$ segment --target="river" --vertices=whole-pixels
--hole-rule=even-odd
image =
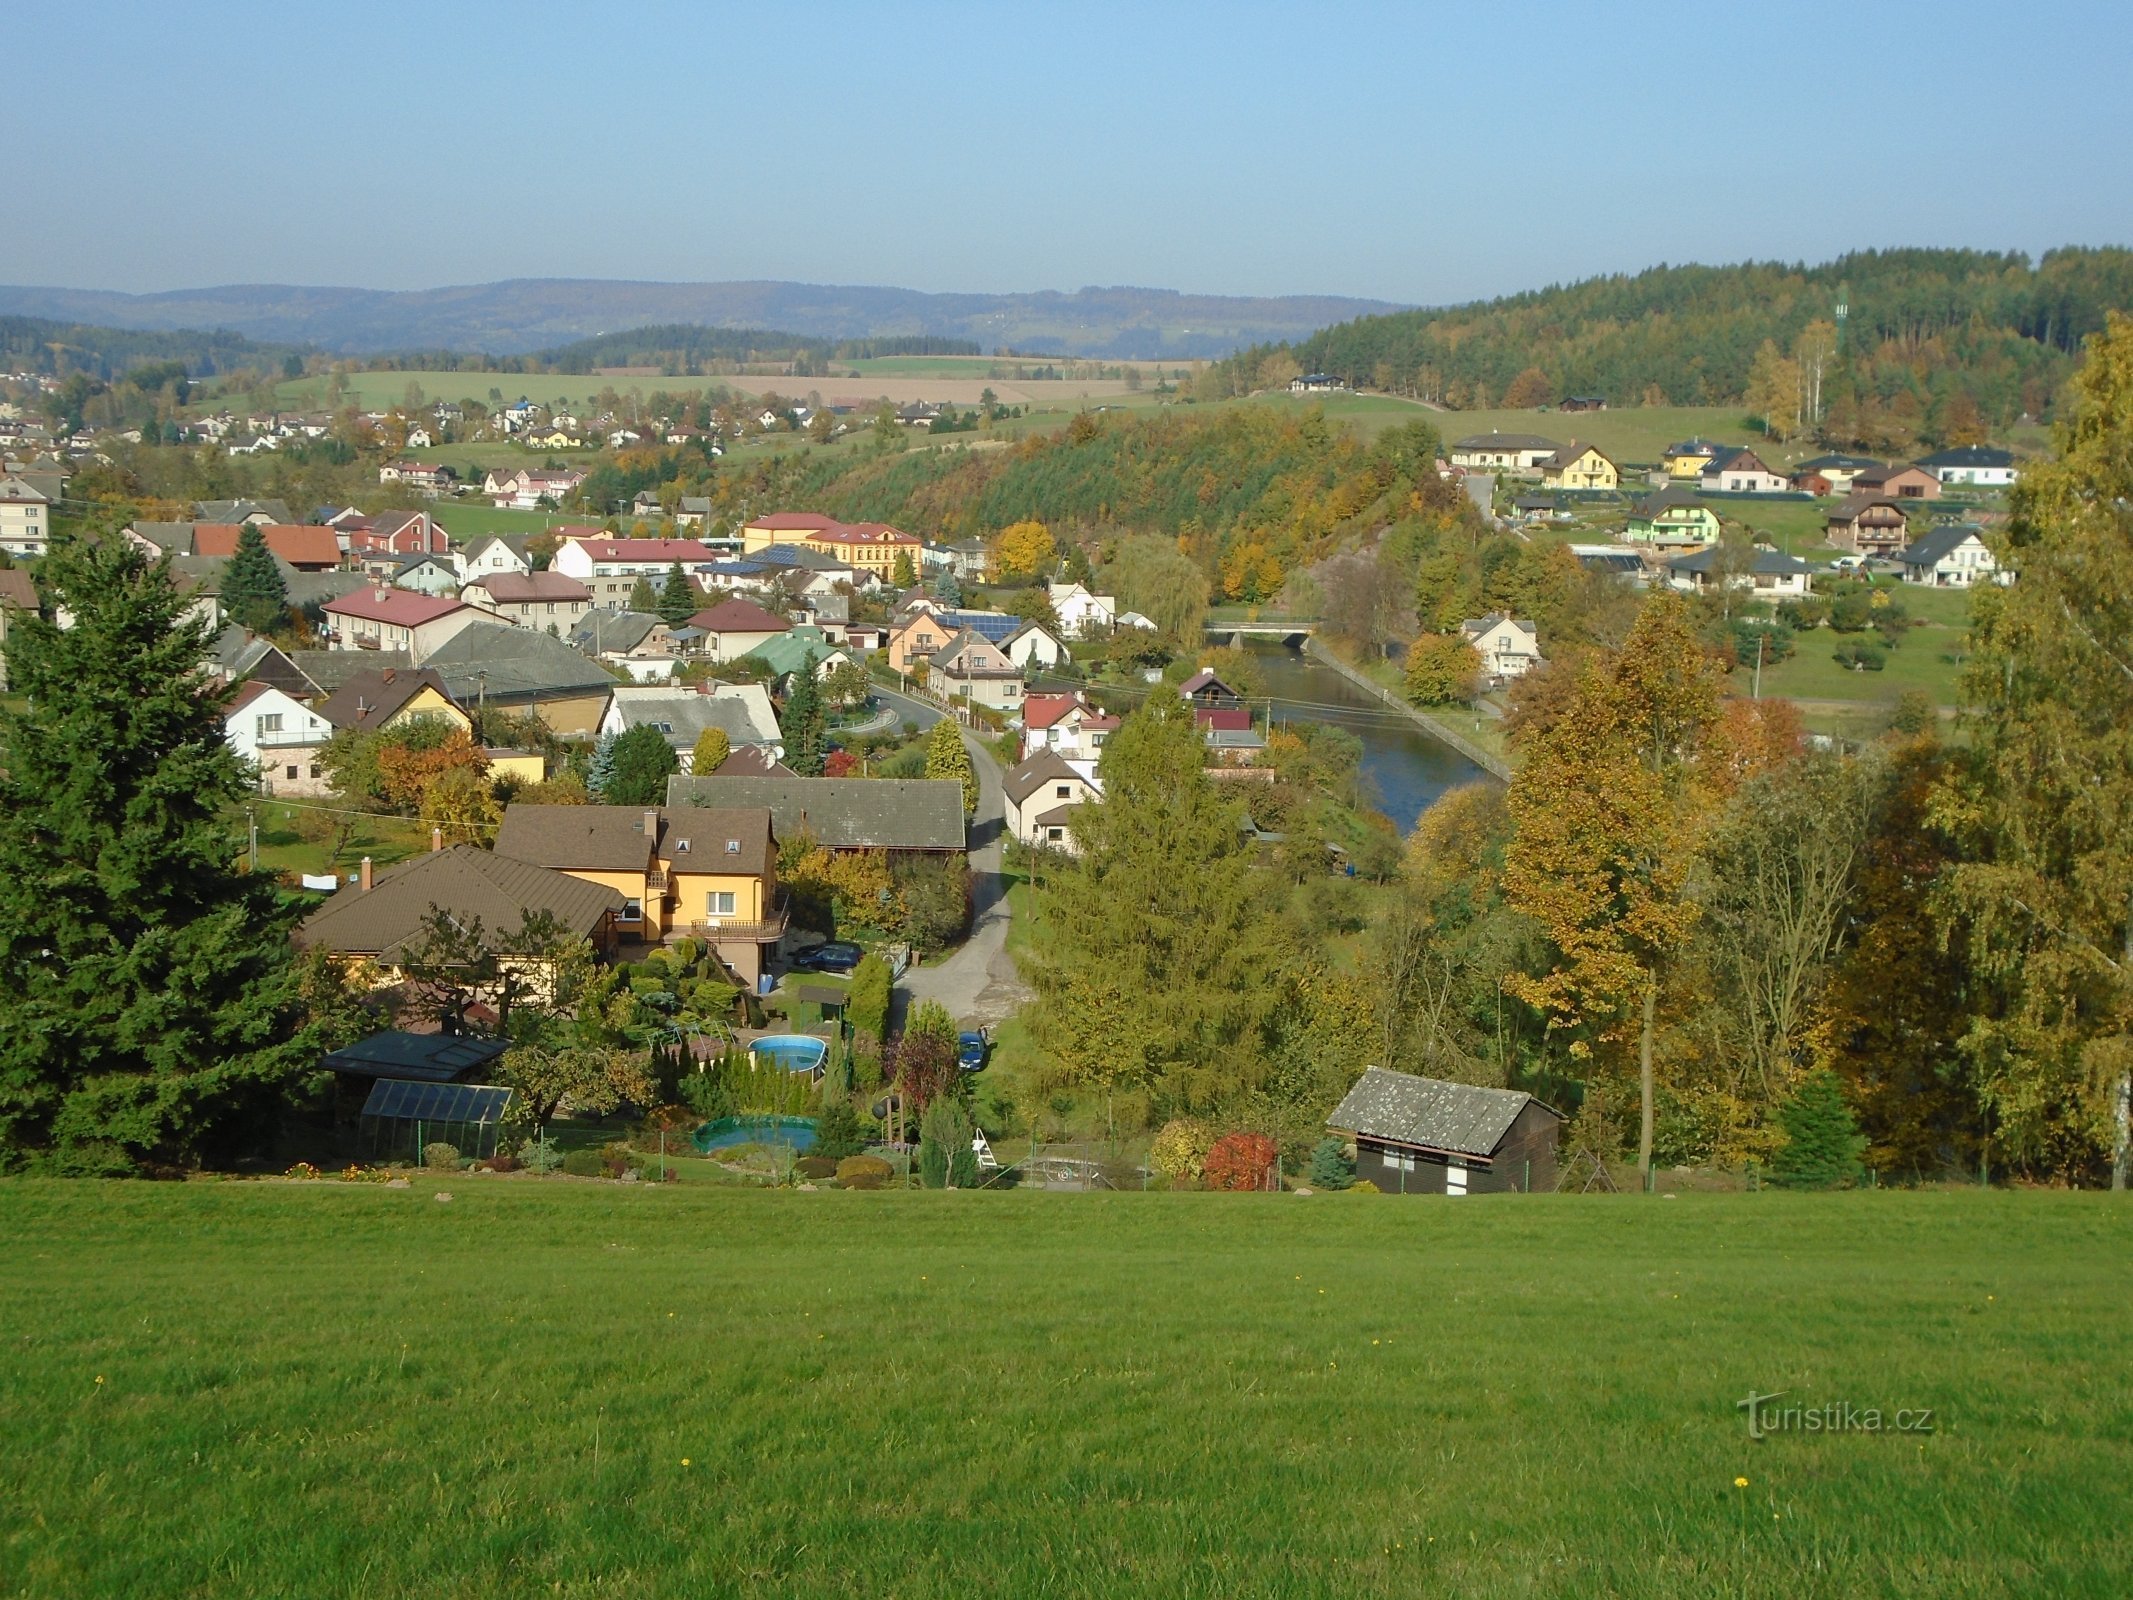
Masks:
[[[1367,795],[1396,825],[1403,836],[1410,833],[1418,816],[1445,791],[1485,776],[1481,769],[1385,704],[1370,697],[1332,669],[1296,651],[1275,644],[1252,647],[1259,678],[1254,694],[1273,697],[1273,722],[1318,722],[1340,727],[1362,740],[1362,772],[1372,792]]]

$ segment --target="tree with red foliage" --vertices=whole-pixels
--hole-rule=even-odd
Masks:
[[[1263,1190],[1279,1186],[1274,1172],[1278,1161],[1278,1148],[1272,1139],[1263,1134],[1240,1131],[1227,1134],[1218,1139],[1208,1152],[1203,1169],[1204,1181],[1209,1189],[1229,1191]]]
[[[824,758],[823,777],[840,778],[851,775],[860,765],[859,758],[848,750],[838,749],[829,752]]]

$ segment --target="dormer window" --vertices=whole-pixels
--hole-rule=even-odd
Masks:
[[[738,855],[741,850],[741,842],[737,839],[729,839],[726,843],[726,853],[730,855]]]

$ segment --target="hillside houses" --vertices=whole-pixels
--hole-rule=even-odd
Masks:
[[[420,661],[461,630],[484,617],[485,613],[454,598],[427,595],[382,585],[335,598],[322,607],[330,649],[405,651]]]
[[[1891,557],[1910,542],[1908,517],[1895,498],[1864,491],[1855,493],[1829,512],[1824,525],[1829,544],[1854,554],[1871,557]]]
[[[569,634],[592,607],[592,593],[584,584],[562,572],[547,570],[527,573],[498,572],[477,579],[458,591],[461,600],[522,626]]]
[[[1715,543],[1722,531],[1717,513],[1691,490],[1671,484],[1636,503],[1628,514],[1624,535],[1629,542],[1665,545]]]
[[[1007,828],[1012,836],[1027,845],[1073,852],[1070,808],[1101,796],[1102,791],[1092,760],[1071,761],[1058,751],[1046,748],[1039,751],[1004,774],[1003,791]]]
[[[1543,663],[1536,622],[1502,613],[1493,613],[1481,618],[1464,620],[1460,626],[1460,634],[1475,650],[1481,661],[1483,670],[1492,680],[1505,681],[1519,678]]]
[[[1467,470],[1502,473],[1522,477],[1541,477],[1543,463],[1554,457],[1563,447],[1556,441],[1538,435],[1493,432],[1459,439],[1450,447],[1449,460],[1453,467]]]
[[[17,473],[0,474],[0,552],[12,558],[35,558],[46,554],[50,538],[50,498]]]
[[[2019,475],[2014,456],[2005,450],[1975,445],[1948,449],[1921,458],[1915,463],[1916,467],[1933,475],[1943,486],[2012,487]]]
[[[1543,487],[1549,490],[1612,491],[1620,486],[1620,472],[1613,460],[1595,446],[1573,441],[1539,462],[1539,470]]]
[[[1744,447],[1726,447],[1707,462],[1699,477],[1700,486],[1706,492],[1736,494],[1775,494],[1793,492],[1789,477],[1773,470],[1751,449]]]
[[[2004,581],[2006,577],[1977,525],[1953,524],[1935,527],[1912,542],[1898,557],[1904,582],[1917,585],[1948,588],[1968,588],[1980,583]]]

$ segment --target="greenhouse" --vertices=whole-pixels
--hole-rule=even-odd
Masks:
[[[383,1079],[377,1080],[360,1114],[360,1135],[366,1157],[377,1162],[400,1160],[420,1163],[426,1146],[440,1142],[454,1145],[461,1155],[483,1160],[494,1155],[501,1125],[513,1092],[509,1087]]]

